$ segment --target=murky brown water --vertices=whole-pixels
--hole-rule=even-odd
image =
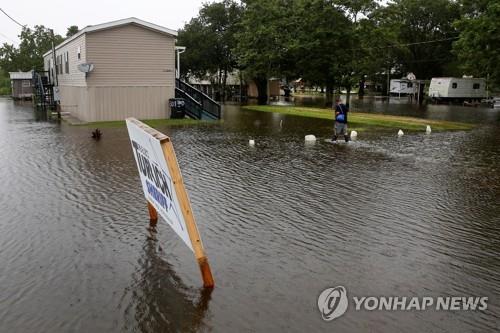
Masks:
[[[157,243],[147,238],[148,215],[125,128],[104,129],[101,142],[90,140],[90,129],[36,120],[30,107],[16,105],[8,99],[0,99],[0,332],[155,332],[178,331],[249,332],[258,331],[311,332],[328,331],[351,332],[498,332],[500,326],[500,111],[432,106],[420,112],[421,116],[482,122],[482,126],[474,131],[407,135],[400,139],[393,135],[360,133],[360,141],[335,146],[322,141],[331,135],[331,124],[327,121],[239,111],[236,107],[226,107],[223,125],[159,129],[172,137],[217,284],[212,294],[202,293],[198,269],[191,252],[166,225],[161,224]],[[323,288],[344,285],[352,296],[489,296],[489,306],[486,312],[356,312],[351,305],[345,315],[332,322],[323,322],[315,302]],[[316,145],[304,145],[303,136],[312,133],[322,139]],[[416,113],[408,105],[395,113]],[[249,137],[257,140],[254,148],[247,146]],[[374,111],[384,107],[373,103]]]

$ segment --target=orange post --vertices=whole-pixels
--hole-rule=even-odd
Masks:
[[[151,228],[155,228],[157,224],[158,218],[158,213],[154,206],[148,201],[148,209],[150,217],[150,226]]]
[[[214,280],[211,271],[196,224],[188,196],[184,187],[183,180],[172,143],[169,138],[167,138],[161,141],[162,150],[167,163],[174,186],[181,208],[194,252],[196,258],[198,262],[203,280],[203,284],[205,288],[214,288]]]

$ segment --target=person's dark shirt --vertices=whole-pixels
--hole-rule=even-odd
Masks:
[[[340,123],[346,123],[347,125],[348,119],[347,120],[348,113],[349,111],[347,106],[345,104],[339,103],[335,105],[335,120],[339,122]],[[344,120],[342,121],[338,121],[337,118],[337,113],[345,115],[344,116]]]

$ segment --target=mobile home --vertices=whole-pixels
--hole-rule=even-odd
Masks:
[[[390,80],[390,94],[393,95],[406,95],[413,94],[417,92],[416,87],[417,86],[413,84],[413,82],[407,79],[394,79]]]
[[[443,78],[432,78],[429,89],[429,95],[433,100],[468,101],[480,100],[486,97],[486,82],[484,78],[466,78],[468,77],[461,78],[445,77]]]
[[[55,55],[52,50],[44,54],[44,66],[57,87],[59,94],[61,110],[68,112],[73,116],[87,122],[115,120],[121,120],[133,116],[140,119],[155,119],[170,117],[169,99],[175,97],[175,45],[176,31],[135,18],[130,18],[86,27],[55,47]]]
[[[11,87],[12,91],[11,95],[13,99],[31,99],[33,91],[32,86],[32,79],[33,75],[32,72],[10,72]]]

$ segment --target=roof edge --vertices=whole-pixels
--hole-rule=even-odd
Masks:
[[[88,26],[84,28],[77,33],[56,46],[55,48],[56,50],[76,39],[86,33],[94,32],[102,30],[109,29],[129,24],[136,24],[150,29],[159,32],[176,37],[177,37],[177,31],[152,23],[145,21],[139,19],[134,17],[123,19],[94,25]],[[43,58],[44,57],[51,53],[52,49],[43,54]]]

